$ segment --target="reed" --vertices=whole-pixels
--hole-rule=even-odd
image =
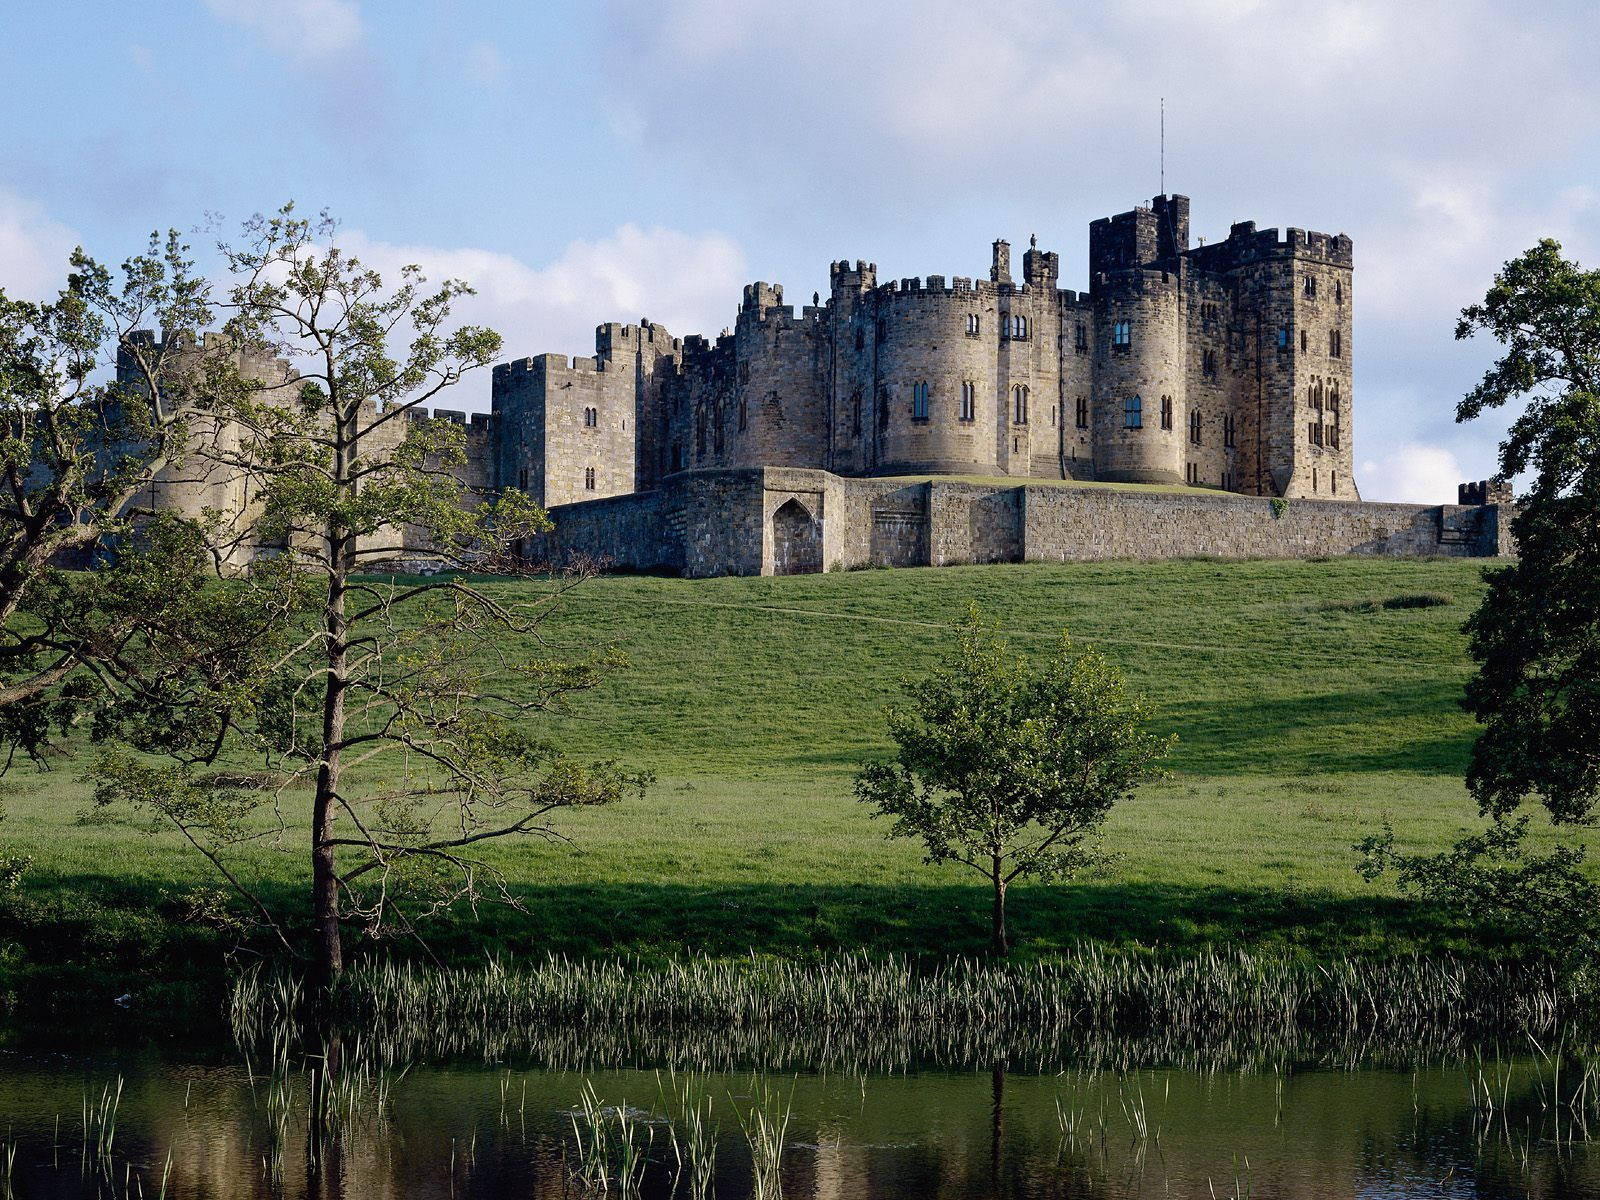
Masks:
[[[792,1111],[792,1092],[787,1098],[764,1079],[752,1079],[750,1104],[740,1113],[740,1126],[750,1151],[752,1163],[752,1193],[756,1200],[781,1200],[782,1191],[781,1169],[785,1142]]]
[[[1273,1063],[1302,1052],[1350,1062],[1458,1054],[1495,1038],[1548,1037],[1565,1024],[1589,1025],[1593,1004],[1582,985],[1539,963],[1429,956],[1313,962],[1224,950],[1166,959],[1111,954],[1089,945],[1061,958],[1018,966],[957,957],[927,965],[903,958],[847,954],[802,964],[784,959],[692,957],[668,962],[493,959],[473,968],[437,968],[386,960],[349,969],[336,999],[344,1026],[365,1031],[380,1059],[392,1064],[419,1058],[525,1055],[574,1069],[641,1060],[699,1070],[831,1066],[854,1070],[893,1069],[910,1065],[981,1066],[998,1061],[1045,1068],[1087,1052],[1111,1066],[1133,1067],[1151,1061]],[[296,981],[254,969],[236,979],[230,1006],[239,1043],[247,1047],[296,1028],[302,991]]]

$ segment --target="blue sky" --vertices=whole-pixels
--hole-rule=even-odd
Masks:
[[[1229,0],[1081,5],[888,0],[756,6],[723,0],[596,0],[583,4],[422,0],[152,0],[142,3],[10,1],[0,67],[14,106],[0,129],[0,287],[25,296],[59,287],[71,245],[117,260],[155,227],[199,228],[214,213],[230,224],[293,197],[303,208],[331,208],[371,261],[463,276],[481,289],[469,315],[503,330],[509,355],[590,352],[595,323],[651,317],[678,333],[713,333],[731,323],[743,281],[781,281],[795,303],[825,287],[830,258],[872,258],[883,276],[985,274],[992,238],[1038,239],[1063,255],[1063,287],[1086,286],[1087,222],[1147,200],[1158,189],[1158,97],[1167,97],[1167,188],[1192,196],[1195,234],[1221,238],[1235,219],[1351,234],[1356,246],[1356,464],[1367,498],[1439,501],[1491,470],[1500,424],[1454,425],[1452,406],[1492,357],[1493,346],[1453,341],[1454,314],[1483,292],[1498,264],[1548,235],[1589,265],[1600,265],[1600,89],[1592,80],[1593,7],[1583,4]],[[458,407],[487,408],[487,378],[463,386]]]

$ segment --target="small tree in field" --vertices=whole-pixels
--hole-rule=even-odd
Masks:
[[[1151,734],[1147,704],[1128,692],[1120,672],[1095,651],[1076,651],[1064,635],[1053,656],[1037,665],[1016,652],[973,609],[960,626],[957,652],[926,678],[908,686],[908,705],[887,710],[888,732],[899,749],[895,760],[864,764],[856,780],[857,797],[894,821],[890,836],[921,838],[930,863],[957,862],[983,874],[993,886],[992,943],[996,955],[1008,953],[1005,909],[1007,888],[1021,877],[1048,879],[1069,876],[1098,860],[1093,841],[1115,802],[1130,798],[1140,782],[1158,773],[1156,765],[1177,740]]]

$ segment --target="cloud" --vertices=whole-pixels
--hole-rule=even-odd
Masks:
[[[68,255],[80,240],[72,230],[47,216],[42,206],[0,187],[0,287],[12,298],[38,300],[53,298],[65,283]]]
[[[357,0],[205,0],[207,8],[219,19],[247,30],[259,38],[275,51],[295,59],[312,60],[329,58],[356,48],[363,40],[364,28]]]
[[[1358,481],[1363,499],[1428,504],[1455,503],[1458,484],[1467,479],[1454,453],[1443,446],[1419,443],[1400,445],[1382,457],[1363,461],[1359,468]]]
[[[600,239],[574,241],[550,262],[534,267],[513,256],[489,250],[392,244],[352,231],[340,243],[392,282],[406,263],[419,264],[434,283],[452,276],[469,282],[478,293],[460,304],[455,313],[465,322],[489,325],[503,334],[505,359],[550,352],[578,355],[593,354],[595,326],[606,321],[651,319],[677,337],[693,333],[713,334],[733,321],[747,262],[737,242],[718,232],[689,233],[673,229],[626,224]],[[464,387],[448,404],[484,409],[488,407],[487,378]]]

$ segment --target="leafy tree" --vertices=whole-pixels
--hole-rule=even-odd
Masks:
[[[1600,275],[1563,258],[1558,242],[1546,239],[1503,267],[1482,301],[1463,310],[1456,333],[1462,340],[1485,332],[1503,344],[1503,353],[1458,405],[1457,420],[1467,422],[1494,408],[1521,406],[1498,456],[1502,477],[1532,477],[1511,526],[1519,550],[1516,562],[1486,570],[1487,593],[1466,627],[1477,672],[1467,685],[1464,705],[1482,725],[1467,775],[1468,787],[1491,826],[1482,834],[1465,836],[1443,855],[1396,854],[1391,830],[1358,845],[1369,879],[1393,865],[1400,887],[1500,927],[1507,937],[1550,951],[1594,945],[1600,934],[1600,896],[1586,879],[1581,845],[1536,855],[1527,844],[1527,819],[1515,814],[1533,796],[1557,825],[1590,825],[1600,793],[1600,318]]]
[[[1468,784],[1486,815],[1505,816],[1535,793],[1557,822],[1588,823],[1600,794],[1600,570],[1600,271],[1586,271],[1561,256],[1560,244],[1546,239],[1501,270],[1482,303],[1464,310],[1456,332],[1460,339],[1487,332],[1503,344],[1506,351],[1457,407],[1461,422],[1511,403],[1524,405],[1500,451],[1500,471],[1507,479],[1531,472],[1532,480],[1511,527],[1518,546],[1518,561],[1486,573],[1488,593],[1468,624],[1470,648],[1479,670],[1467,689],[1466,707],[1483,725],[1469,772]]]
[[[273,601],[294,581],[315,592],[302,620],[245,674],[218,681],[218,726],[186,741],[163,766],[121,751],[105,754],[97,768],[99,802],[127,801],[184,833],[271,920],[229,862],[238,847],[265,839],[283,844],[301,803],[311,870],[310,952],[314,983],[324,992],[343,969],[345,925],[381,934],[411,930],[418,915],[486,896],[517,902],[480,851],[494,839],[557,836],[548,819],[560,807],[611,802],[648,781],[609,762],[576,763],[539,734],[534,717],[622,664],[611,650],[564,658],[536,636],[540,621],[581,573],[523,587],[520,600],[504,602],[458,573],[409,578],[384,573],[421,543],[436,566],[522,573],[512,544],[549,526],[542,511],[517,490],[478,498],[462,482],[464,432],[447,421],[410,420],[415,412],[497,355],[501,339],[487,328],[450,325],[452,304],[471,290],[453,279],[430,290],[417,266],[404,267],[395,286],[342,249],[332,219],[306,220],[290,207],[249,221],[239,243],[221,247],[231,275],[226,331],[232,344],[286,358],[300,373],[284,380],[244,380],[223,414],[233,433],[207,450],[216,462],[249,478],[255,536],[265,549],[244,582]],[[276,774],[240,781],[199,767],[247,752],[261,755]]]
[[[930,863],[956,862],[984,874],[993,887],[992,946],[997,955],[1008,952],[1005,910],[1007,888],[1018,879],[1066,877],[1098,860],[1094,839],[1114,804],[1131,797],[1138,783],[1158,773],[1156,765],[1177,740],[1151,734],[1146,702],[1129,694],[1120,672],[1095,651],[1076,651],[1064,635],[1054,654],[1037,665],[1016,652],[972,608],[959,629],[956,653],[925,679],[907,685],[908,705],[887,709],[888,732],[899,749],[894,760],[865,763],[856,780],[857,797],[894,821],[890,836],[921,838]]]
[[[53,720],[75,719],[174,663],[143,630],[186,602],[208,572],[206,557],[174,552],[179,541],[198,546],[198,529],[169,518],[154,522],[140,500],[156,478],[178,472],[209,424],[201,405],[225,384],[217,360],[196,357],[182,336],[155,339],[140,332],[150,326],[179,333],[201,328],[214,318],[209,288],[174,231],[111,271],[78,249],[71,255],[67,284],[54,301],[37,303],[0,296],[0,734],[11,747],[38,756]],[[103,574],[67,574],[54,564],[98,553],[115,546],[119,567]]]

